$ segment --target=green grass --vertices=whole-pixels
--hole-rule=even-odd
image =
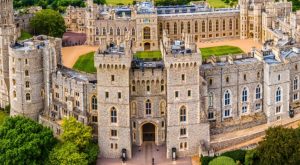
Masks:
[[[202,55],[202,59],[206,59],[213,55],[217,56],[221,56],[231,54],[235,54],[244,53],[239,47],[231,46],[225,46],[227,45],[223,46],[209,47],[204,48],[200,48],[201,53]]]
[[[123,4],[126,5],[134,3],[133,2],[133,0],[106,0],[106,4],[113,5]]]
[[[145,60],[160,60],[162,59],[162,55],[160,51],[139,51],[141,52],[137,52],[134,56],[134,57]]]
[[[0,125],[4,122],[5,118],[9,116],[8,114],[0,110]]]
[[[21,31],[21,36],[17,39],[21,41],[24,40],[34,37],[29,33],[24,31],[23,31]]]
[[[82,71],[88,73],[94,73],[96,72],[96,68],[94,66],[94,52],[91,52],[80,56],[76,62],[73,67],[73,69],[80,71]]]

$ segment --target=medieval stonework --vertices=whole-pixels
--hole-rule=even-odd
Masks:
[[[291,2],[274,2],[270,0],[241,0],[236,8],[216,9],[210,8],[204,3],[187,6],[167,7],[156,7],[150,2],[143,2],[133,6],[116,7],[98,6],[88,0],[86,8],[69,7],[66,12],[65,21],[69,31],[87,34],[87,44],[100,46],[94,57],[97,74],[91,74],[78,72],[63,66],[61,59],[61,39],[44,36],[39,36],[17,43],[13,14],[12,1],[0,0],[0,108],[11,104],[11,115],[22,115],[32,118],[53,129],[56,136],[62,132],[60,125],[63,118],[72,116],[82,123],[92,126],[94,136],[98,141],[101,157],[119,158],[125,148],[129,158],[133,157],[132,150],[133,146],[141,146],[144,141],[152,141],[157,145],[164,145],[166,149],[166,157],[170,159],[175,148],[177,156],[182,157],[199,154],[205,154],[209,151],[216,152],[230,143],[212,142],[210,137],[263,124],[270,124],[289,119],[292,111],[297,115],[299,113],[300,69],[300,12],[292,12]],[[252,39],[265,44],[262,48],[255,48],[249,53],[202,59],[197,43],[216,40],[234,39]],[[136,51],[160,50],[163,59],[144,61],[133,57]],[[240,141],[229,142],[233,145],[254,137],[241,137]]]

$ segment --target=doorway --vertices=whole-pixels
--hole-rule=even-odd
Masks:
[[[144,124],[142,128],[143,134],[143,141],[151,141],[155,142],[155,125],[151,123],[147,123],[145,124]]]
[[[145,43],[144,44],[144,51],[148,51],[151,50],[151,44],[147,42]]]

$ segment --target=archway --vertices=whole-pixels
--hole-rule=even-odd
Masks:
[[[151,44],[147,42],[145,43],[144,44],[144,51],[148,51],[151,50]]]
[[[153,141],[154,143],[155,139],[155,125],[151,123],[147,123],[142,126],[143,137],[143,141]]]

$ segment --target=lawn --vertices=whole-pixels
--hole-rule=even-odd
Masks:
[[[24,40],[34,37],[29,33],[24,31],[23,31],[21,31],[21,36],[17,39],[21,41]]]
[[[231,54],[235,54],[244,53],[239,47],[231,46],[225,46],[227,45],[223,46],[209,47],[204,48],[200,48],[201,53],[202,55],[202,59],[206,59],[213,55],[217,56],[221,56]]]
[[[5,118],[9,116],[8,114],[0,110],[0,126],[2,124]]]
[[[122,4],[126,5],[134,3],[133,2],[133,0],[106,0],[106,4],[115,5]]]
[[[134,56],[136,58],[142,59],[145,60],[153,60],[155,61],[160,60],[162,59],[162,55],[160,51],[139,51],[141,52],[137,52]]]
[[[80,56],[76,62],[73,67],[73,69],[80,71],[82,71],[88,73],[94,73],[96,72],[96,68],[94,66],[94,53],[96,52],[90,52],[86,54]]]

